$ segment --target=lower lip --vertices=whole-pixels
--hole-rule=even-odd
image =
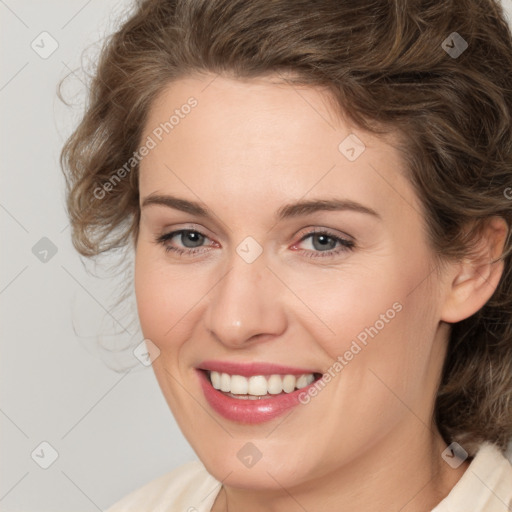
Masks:
[[[300,394],[308,391],[309,387],[314,386],[316,381],[305,387],[290,393],[286,393],[275,395],[270,398],[264,398],[253,400],[236,399],[228,396],[213,387],[205,371],[198,370],[201,384],[205,397],[212,409],[225,418],[232,421],[249,424],[257,424],[269,421],[281,415],[286,411],[300,404],[299,397]]]

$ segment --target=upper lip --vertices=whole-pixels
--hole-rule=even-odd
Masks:
[[[286,366],[268,362],[249,362],[245,363],[229,361],[221,361],[210,360],[201,362],[197,367],[198,369],[210,371],[216,371],[220,373],[226,373],[232,375],[239,375],[248,377],[258,375],[268,375],[279,374],[284,375],[289,374],[294,375],[298,375],[314,373],[319,373],[310,369]]]

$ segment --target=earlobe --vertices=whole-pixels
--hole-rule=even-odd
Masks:
[[[471,256],[454,265],[451,279],[449,283],[445,302],[442,311],[441,320],[450,323],[455,323],[470,317],[484,306],[494,293],[499,283],[504,270],[504,262],[500,258],[503,253],[508,233],[508,225],[502,217],[492,217],[481,232],[477,245]]]

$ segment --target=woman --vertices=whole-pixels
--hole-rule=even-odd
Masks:
[[[491,0],[392,1],[218,0],[145,0],[104,46],[84,118],[63,149],[62,160],[68,181],[68,206],[76,249],[90,257],[124,246],[135,250],[135,288],[139,317],[156,377],[178,424],[200,459],[156,480],[117,503],[109,511],[304,511],[373,510],[495,512],[512,508],[512,469],[504,454],[512,434],[512,284],[510,227],[512,223],[512,38],[499,5]]]

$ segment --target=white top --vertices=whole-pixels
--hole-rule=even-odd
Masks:
[[[210,512],[222,484],[209,474],[201,462],[193,461],[181,466],[136,490],[129,494],[109,508],[106,512]],[[512,508],[512,465],[495,445],[484,442],[465,472],[446,498],[441,501],[431,512],[509,512]]]

